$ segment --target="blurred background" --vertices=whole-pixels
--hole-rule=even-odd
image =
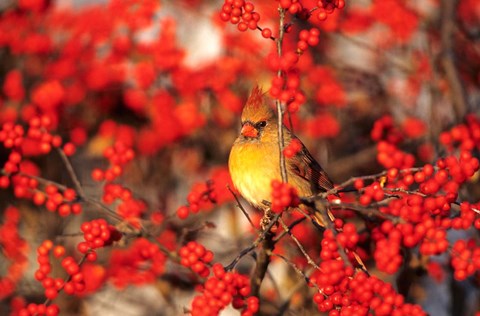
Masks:
[[[52,131],[76,146],[76,152],[70,159],[87,196],[102,200],[104,186],[91,178],[92,169],[109,167],[103,150],[119,141],[135,151],[135,159],[127,165],[118,182],[130,189],[135,198],[146,203],[139,216],[147,222],[160,215],[161,224],[151,228],[172,250],[185,241],[196,239],[215,252],[215,260],[226,264],[256,237],[225,186],[229,183],[227,163],[230,148],[239,131],[239,119],[242,107],[252,87],[258,84],[267,92],[277,71],[270,66],[276,42],[263,38],[259,30],[240,32],[235,25],[221,21],[219,14],[224,2],[193,0],[168,1],[150,0],[77,1],[73,0],[1,0],[0,8],[0,124],[13,121],[26,123],[37,114],[47,115],[52,121]],[[467,113],[480,114],[480,2],[475,0],[347,0],[344,10],[337,10],[321,22],[314,10],[310,19],[288,15],[284,52],[295,51],[300,30],[315,27],[321,31],[319,44],[302,54],[297,68],[290,75],[298,78],[305,102],[289,111],[285,122],[300,138],[337,184],[355,176],[371,174],[386,169],[377,160],[377,144],[371,134],[375,122],[385,116],[392,120],[400,148],[415,157],[415,166],[431,162],[445,153],[439,142],[441,132],[463,122]],[[193,296],[195,282],[178,265],[167,263],[165,274],[153,281],[119,288],[107,268],[111,252],[99,252],[99,264],[90,268],[101,274],[99,288],[81,299],[62,295],[57,300],[63,315],[181,315]],[[102,210],[86,207],[80,216],[61,217],[18,197],[9,189],[0,191],[1,213],[11,204],[19,209],[22,220],[18,230],[26,243],[27,260],[19,265],[23,273],[15,289],[3,288],[0,314],[9,314],[19,295],[29,302],[43,302],[43,288],[32,278],[36,267],[35,248],[45,239],[51,239],[73,251],[82,237],[77,234],[83,221],[106,216]],[[436,282],[414,268],[410,273],[409,299],[420,304],[432,315],[472,315],[478,304],[478,280],[457,282],[448,277]],[[23,153],[41,172],[41,177],[72,187],[73,183],[59,155],[41,155],[33,144],[23,144]],[[290,297],[299,277],[278,261],[266,281],[265,295]],[[178,207],[187,204],[188,193],[200,190],[212,178],[218,204],[205,203],[199,212],[181,221],[176,215]],[[255,9],[260,15],[259,26],[272,28],[274,37],[278,36],[278,1],[254,1]],[[285,315],[310,315],[317,312],[315,304],[303,302],[301,292]],[[480,190],[477,182],[470,184],[464,200],[478,202]],[[246,258],[236,267],[247,274],[254,260]],[[10,261],[1,259],[0,274],[7,280]],[[5,162],[10,151],[1,147],[0,161]],[[304,0],[303,7],[314,8],[317,1]],[[243,202],[245,207],[258,222],[259,215]],[[439,256],[438,261],[447,269],[448,259]],[[236,315],[232,308],[221,315]],[[387,281],[396,276],[381,275]],[[451,235],[452,241],[463,236]]]

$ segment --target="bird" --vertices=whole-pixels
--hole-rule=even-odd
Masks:
[[[280,157],[278,137],[278,122],[275,111],[269,105],[268,100],[261,88],[257,85],[252,90],[241,113],[241,132],[234,142],[231,149],[228,162],[232,182],[234,186],[244,199],[256,208],[264,211],[268,209],[272,194],[272,188],[271,184],[274,179],[281,180]],[[301,149],[292,157],[285,157],[287,180],[290,185],[295,188],[299,197],[310,197],[319,193],[329,191],[334,187],[332,181],[324,170],[311,154],[306,147],[283,123],[284,144],[289,144],[293,139],[297,139],[301,145]]]

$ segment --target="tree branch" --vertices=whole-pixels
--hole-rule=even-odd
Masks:
[[[456,117],[455,121],[458,122],[464,117],[468,109],[468,103],[466,93],[457,68],[455,62],[454,41],[453,37],[455,30],[455,19],[457,3],[457,0],[441,0],[441,18],[440,22],[441,28],[441,44],[442,52],[441,61],[451,92],[451,99],[454,111]]]
[[[286,169],[285,157],[283,154],[284,145],[283,126],[283,109],[282,104],[278,98],[275,102],[277,111],[278,132],[277,130],[278,136],[279,155],[280,161],[280,168],[282,180],[285,184],[288,180]],[[279,7],[279,14],[280,18],[279,25],[279,36],[276,42],[277,46],[277,53],[280,58],[282,55],[282,47],[284,34],[284,30],[285,10]],[[280,68],[277,73],[277,76],[280,77],[282,76],[282,72]]]

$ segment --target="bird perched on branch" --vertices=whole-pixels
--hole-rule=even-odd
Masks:
[[[229,168],[233,183],[239,192],[249,203],[258,208],[266,211],[271,200],[272,184],[273,179],[281,180],[278,128],[278,123],[276,114],[268,104],[263,92],[259,87],[255,87],[251,93],[242,112],[241,121],[242,128],[240,134],[234,143],[229,156]],[[301,148],[293,157],[285,157],[288,183],[296,189],[299,197],[308,197],[332,189],[333,185],[327,174],[312,156],[300,140]],[[282,124],[285,145],[297,137],[286,127]]]

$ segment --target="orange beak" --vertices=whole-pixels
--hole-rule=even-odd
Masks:
[[[254,138],[258,137],[258,132],[256,128],[250,124],[248,123],[246,123],[242,126],[241,133],[244,137]]]

